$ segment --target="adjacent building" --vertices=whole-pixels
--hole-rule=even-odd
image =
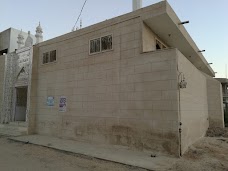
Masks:
[[[30,62],[31,66],[29,71],[28,84],[18,84],[28,88],[21,90],[17,89],[17,80],[12,85],[13,90],[18,92],[18,97],[22,94],[27,95],[27,105],[22,109],[27,111],[24,120],[28,125],[28,134],[36,133],[46,135],[92,143],[120,145],[134,149],[146,151],[161,152],[177,156],[182,155],[190,145],[205,135],[208,127],[224,127],[224,118],[222,102],[222,90],[220,82],[214,79],[214,72],[196,45],[167,1],[163,1],[150,6],[61,36],[53,39],[36,44],[28,53],[32,54]],[[22,66],[15,75],[20,76],[24,71]],[[19,98],[13,98],[19,103],[25,103]],[[9,123],[16,120],[14,119],[8,119]],[[8,114],[5,118],[11,118]]]
[[[0,55],[1,55],[13,52],[17,49],[18,49],[18,42],[17,44],[18,39],[18,35],[21,34],[25,39],[28,35],[28,33],[26,33],[21,30],[21,31],[14,28],[10,28],[4,31],[0,32]],[[31,35],[29,36],[31,36],[33,40],[35,40],[35,36]]]
[[[224,78],[216,78],[220,83],[221,81],[222,86],[223,96],[223,103],[224,109],[225,121],[227,127],[228,125],[228,79]]]
[[[5,52],[0,57],[0,66],[1,70],[0,75],[0,119],[1,123],[6,124],[21,121],[25,123],[28,121],[27,114],[30,102],[29,98],[27,98],[30,93],[29,88],[31,77],[31,73],[33,50],[33,46],[38,39],[39,42],[41,36],[38,35],[39,33],[40,26],[38,26],[36,32],[37,32],[36,37],[30,34],[29,31],[27,35],[21,31],[16,30],[11,28],[5,31],[1,35],[2,40],[10,40],[7,42],[2,41],[2,47],[4,47],[1,52]],[[26,35],[26,37],[23,36]]]

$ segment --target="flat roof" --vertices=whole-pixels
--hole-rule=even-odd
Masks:
[[[201,71],[213,77],[215,76],[215,73],[203,55],[200,51],[196,44],[191,37],[183,25],[179,25],[180,20],[167,1],[162,1],[152,5],[114,18],[92,25],[77,31],[71,32],[61,36],[49,40],[45,42],[39,43],[38,46],[44,46],[50,44],[59,42],[68,39],[75,38],[84,34],[86,34],[95,30],[110,26],[114,24],[126,21],[131,18],[137,17],[141,17],[142,21],[148,25],[154,33],[158,35],[163,41],[171,47],[177,48],[193,65]]]
[[[213,77],[215,76],[215,73],[205,58],[202,53],[199,52],[200,50],[187,31],[184,26],[179,24],[181,21],[166,0],[162,2],[160,2],[163,7],[164,5],[163,12],[164,13],[159,13],[158,15],[151,17],[145,16],[143,20],[163,41],[171,47],[176,47],[196,68],[209,75]]]

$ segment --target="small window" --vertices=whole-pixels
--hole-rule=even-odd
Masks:
[[[90,54],[102,52],[109,50],[112,50],[112,35],[107,35],[109,36],[103,36],[103,37],[91,40],[90,41]]]
[[[43,64],[46,64],[51,62],[55,62],[56,60],[56,50],[54,50],[52,51],[43,53]]]
[[[156,40],[156,50],[163,49],[167,48],[167,46],[165,46],[162,42],[157,39]]]
[[[157,50],[162,49],[162,46],[160,42],[156,40],[156,48]]]
[[[102,51],[111,50],[112,48],[112,35],[107,36],[103,37],[101,39],[101,49]]]
[[[56,61],[56,50],[54,50],[50,52],[50,62],[52,62]]]
[[[49,52],[45,52],[47,53],[43,53],[43,64],[45,64],[49,62]]]
[[[100,38],[92,40],[90,42],[90,53],[95,53],[100,52]]]

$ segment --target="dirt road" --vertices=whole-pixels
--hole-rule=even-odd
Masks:
[[[58,151],[42,147],[29,144],[18,143],[13,141],[7,140],[7,138],[0,136],[0,170],[3,171],[43,171],[97,171],[145,171],[145,170],[137,168],[114,163],[100,160],[83,156],[78,155],[68,154]],[[176,164],[170,169],[167,171],[228,171],[228,138],[220,137],[206,137],[193,144],[183,157],[177,160]]]
[[[64,153],[54,150],[29,144],[19,143],[7,140],[8,139],[0,136],[0,170],[3,171],[62,171],[145,171],[142,169],[136,168],[110,162],[103,161],[87,157],[69,154]]]

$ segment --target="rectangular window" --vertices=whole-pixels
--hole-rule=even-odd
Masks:
[[[102,51],[111,50],[112,48],[112,35],[108,35],[110,36],[101,37],[101,49]]]
[[[90,53],[95,53],[100,52],[100,38],[92,40],[90,42]]]
[[[96,39],[90,40],[90,54],[102,52],[109,50],[112,50],[112,35],[107,35],[109,36],[104,36]]]
[[[51,62],[55,62],[56,60],[56,50],[54,50],[52,51],[43,53],[43,64],[46,64]]]
[[[56,50],[54,50],[50,52],[50,62],[52,62],[56,61]]]
[[[43,64],[45,64],[49,62],[49,52],[45,52],[47,53],[43,53]]]

